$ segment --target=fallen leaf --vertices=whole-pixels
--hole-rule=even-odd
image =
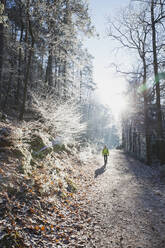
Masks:
[[[45,226],[41,226],[41,231],[44,231],[45,230]]]

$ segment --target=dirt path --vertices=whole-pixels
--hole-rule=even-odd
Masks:
[[[95,218],[95,222],[93,224],[93,230],[92,239],[86,247],[123,248],[165,248],[165,180],[160,180],[160,172],[155,168],[147,166],[126,155],[120,151],[112,151],[106,170],[104,171],[102,167],[102,160],[97,164],[98,168],[95,172],[95,181],[96,183],[89,194],[92,203],[90,207],[90,210]]]

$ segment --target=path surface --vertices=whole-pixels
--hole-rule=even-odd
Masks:
[[[147,166],[132,158],[125,155],[123,152],[113,150],[111,154],[106,170],[104,171],[102,167],[102,161],[99,162],[95,171],[95,184],[89,194],[92,203],[90,207],[90,210],[95,218],[95,222],[93,224],[93,232],[91,241],[87,245],[86,247],[123,248],[165,248],[165,179],[160,179],[160,173],[156,168]]]

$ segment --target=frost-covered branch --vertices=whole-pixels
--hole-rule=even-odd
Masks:
[[[81,135],[86,129],[86,124],[81,122],[81,115],[79,111],[79,108],[74,100],[65,101],[65,102],[60,101],[60,103],[52,97],[48,97],[44,98],[44,99],[35,94],[33,94],[34,106],[39,112],[41,114],[45,124],[49,129],[54,136],[60,136],[64,143],[69,143],[73,142],[78,139]]]

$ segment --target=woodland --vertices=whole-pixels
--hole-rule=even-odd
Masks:
[[[73,116],[78,119],[80,118],[82,123],[87,123],[87,129],[84,138],[94,143],[98,142],[103,143],[105,138],[108,145],[112,147],[119,143],[117,131],[110,120],[112,117],[111,111],[100,103],[94,95],[94,92],[97,86],[93,80],[93,59],[87,50],[83,45],[81,36],[85,35],[89,37],[95,34],[94,28],[91,23],[90,17],[88,13],[88,4],[84,1],[27,1],[1,1],[0,44],[0,96],[1,112],[5,114],[9,113],[14,118],[20,121],[38,119],[49,109],[49,114],[43,117],[49,119],[59,105],[63,113],[68,105],[73,106]],[[72,120],[68,118],[68,123]],[[75,128],[79,127],[76,123]],[[109,131],[113,128],[113,132]]]
[[[84,45],[84,37],[89,37],[97,36],[97,32],[93,26],[89,12],[88,2],[84,0],[0,0],[0,247],[4,248],[45,247],[118,247],[123,248],[121,236],[113,239],[120,240],[116,245],[110,244],[106,237],[106,243],[97,243],[100,234],[95,233],[95,226],[100,225],[97,219],[97,224],[90,207],[97,207],[97,198],[99,203],[105,189],[110,191],[112,198],[116,196],[114,192],[119,190],[118,181],[126,172],[127,180],[123,177],[123,183],[129,184],[129,175],[133,184],[136,180],[136,188],[130,187],[132,192],[140,187],[139,176],[142,172],[141,179],[148,182],[147,186],[152,185],[154,176],[164,178],[165,174],[165,71],[165,0],[133,0],[116,14],[108,19],[107,30],[107,37],[117,44],[115,53],[122,49],[131,57],[133,62],[129,68],[125,68],[118,64],[113,63],[117,73],[125,77],[127,85],[124,95],[127,100],[127,108],[122,112],[119,126],[115,122],[114,116],[109,106],[101,103],[96,93],[97,85],[93,78],[93,57]],[[105,174],[105,180],[99,181],[106,167],[97,168],[102,162],[98,156],[104,144],[110,149],[117,148],[117,151],[110,153],[114,182],[109,182],[106,175],[111,176],[111,172]],[[162,182],[155,181],[155,192]],[[105,205],[110,203],[110,199],[105,197]],[[164,186],[161,186],[160,194],[164,194]],[[104,213],[110,215],[111,206]],[[156,244],[148,248],[162,248]],[[98,195],[94,194],[96,182]],[[120,202],[115,199],[116,204],[120,207]],[[142,190],[147,190],[144,182]],[[95,170],[100,172],[94,177]],[[102,225],[107,221],[105,216]],[[129,212],[129,203],[126,210]],[[117,189],[112,189],[115,184]],[[124,194],[119,199],[123,200]],[[97,208],[101,209],[102,205]]]
[[[152,0],[150,1],[132,0],[127,8],[121,10],[116,17],[109,19],[109,25],[107,31],[108,36],[113,40],[117,41],[118,45],[117,50],[125,49],[133,59],[132,66],[128,69],[123,69],[118,65],[114,64],[116,70],[127,78],[128,84],[128,88],[126,93],[128,97],[129,107],[123,115],[122,124],[122,141],[124,149],[132,154],[139,159],[146,162],[147,164],[158,163],[164,164],[165,161],[164,154],[165,145],[164,140],[164,87],[165,74],[164,70],[165,62],[164,58],[165,54],[165,39],[164,32],[165,10],[165,2],[161,0],[157,1]]]

